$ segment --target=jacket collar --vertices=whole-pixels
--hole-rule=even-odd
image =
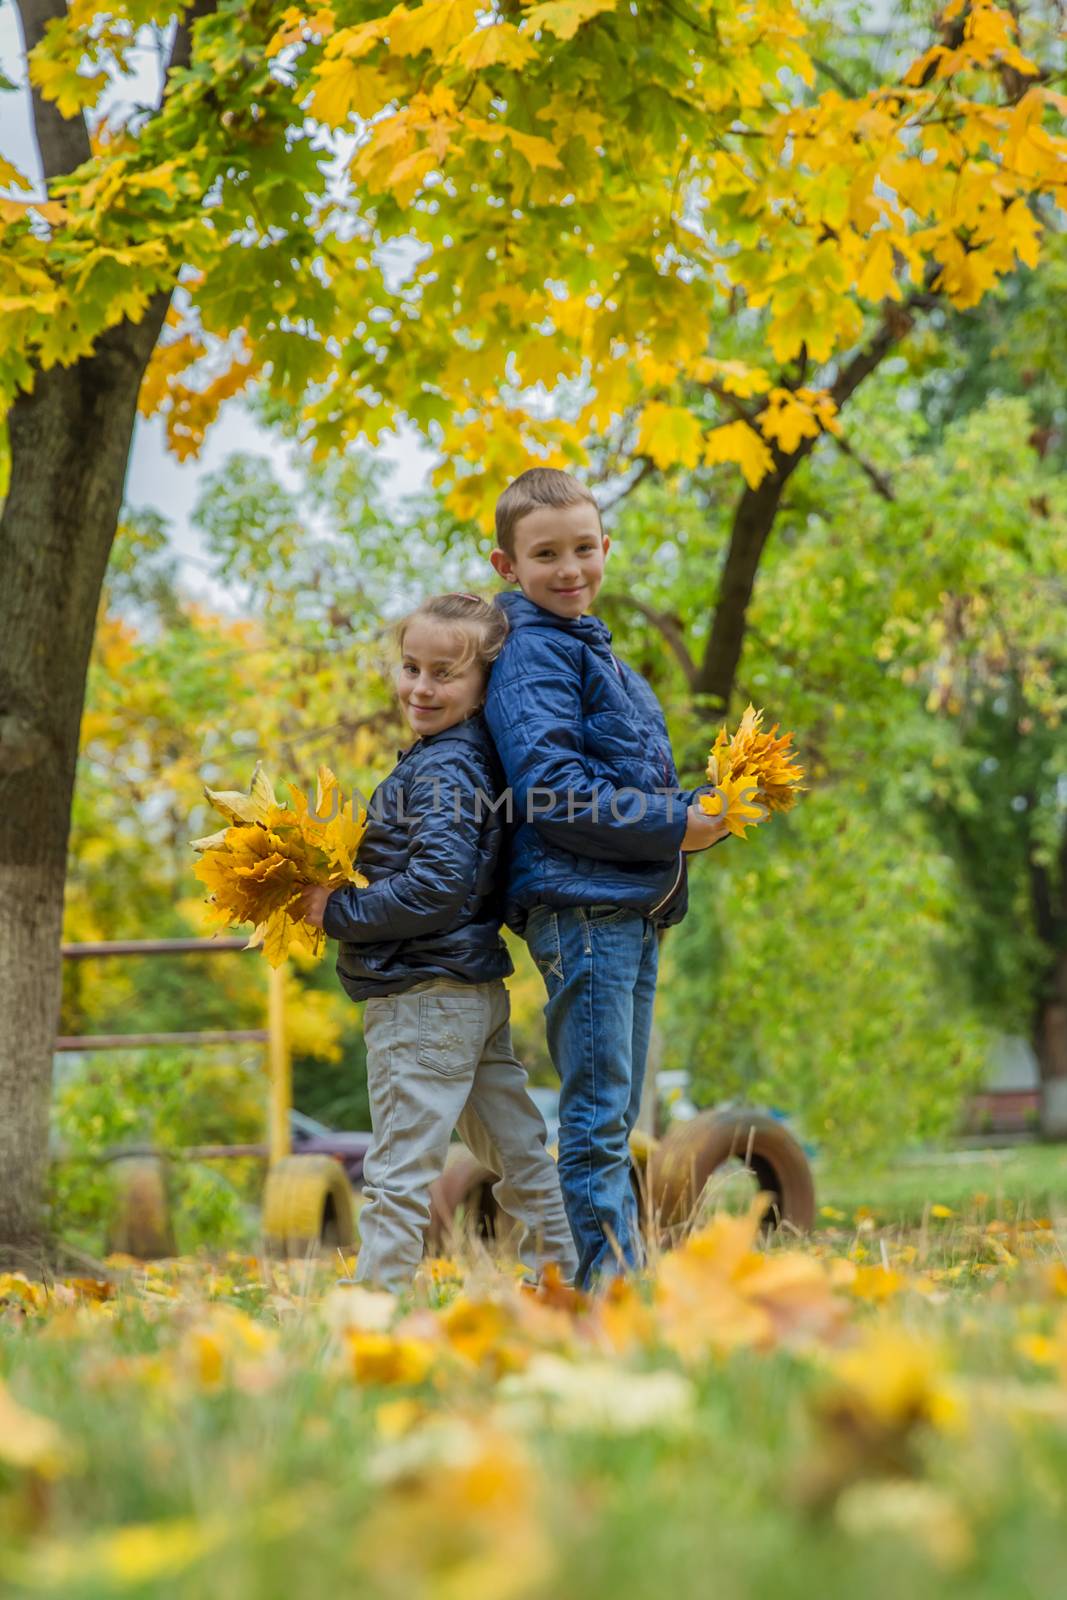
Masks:
[[[414,741],[408,748],[397,752],[398,761],[402,761],[416,752],[427,748],[437,743],[450,741],[470,744],[484,749],[487,733],[483,713],[479,710],[465,720],[433,734],[422,736]]]
[[[588,614],[573,619],[558,616],[530,600],[520,591],[509,590],[497,595],[494,602],[505,611],[511,630],[527,626],[537,626],[555,629],[575,636],[591,646],[610,650],[612,635],[606,624],[598,617]]]

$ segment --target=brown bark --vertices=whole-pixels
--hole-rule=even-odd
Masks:
[[[1041,1128],[1043,1136],[1049,1139],[1067,1139],[1067,834],[1066,830],[1061,841],[1056,879],[1045,864],[1031,859],[1030,880],[1035,930],[1048,954],[1048,965],[1039,984],[1034,1010],[1032,1043],[1039,1067],[1042,1099]]]
[[[1051,1139],[1067,1139],[1067,949],[1059,953],[1036,1007],[1034,1047],[1040,1070],[1042,1098],[1041,1130],[1044,1137]]]
[[[12,477],[0,524],[0,1109],[0,1250],[32,1252],[42,1231],[41,1202],[45,1172],[52,1058],[60,997],[62,908],[70,813],[85,681],[101,586],[120,509],[140,381],[164,317],[168,296],[160,295],[141,324],[121,326],[104,335],[92,358],[39,375],[33,392],[19,397],[8,417]]]
[[[91,148],[84,117],[80,114],[70,118],[64,117],[54,102],[46,100],[37,89],[32,88],[32,109],[37,142],[46,180],[69,173],[91,157]],[[18,0],[17,10],[21,18],[25,50],[27,54],[42,40],[50,22],[64,16],[66,7],[62,0]]]
[[[775,469],[754,489],[745,489],[736,508],[708,643],[693,685],[695,695],[705,700],[711,716],[726,716],[743,647],[749,606],[762,553],[773,528],[785,486],[810,448],[810,442],[805,441],[806,446],[788,457],[777,454]]]
[[[28,1266],[40,1259],[52,1061],[60,998],[62,909],[72,794],[87,669],[103,579],[121,506],[140,384],[168,307],[169,291],[156,295],[139,324],[125,322],[101,335],[93,354],[66,368],[37,373],[32,393],[19,395],[7,418],[11,461],[10,486],[0,517],[0,1256]],[[46,184],[69,172],[91,155],[84,117],[65,118],[35,91],[32,97],[35,134]],[[64,0],[18,0],[26,52],[40,42],[50,21],[65,14]],[[214,0],[195,0],[176,33],[169,70],[190,61],[192,25],[213,8]]]

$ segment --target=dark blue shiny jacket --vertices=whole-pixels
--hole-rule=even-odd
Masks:
[[[521,933],[529,909],[538,904],[560,907],[607,903],[638,910],[662,926],[679,922],[687,909],[686,863],[681,851],[691,792],[680,790],[663,713],[648,682],[612,654],[610,630],[597,617],[559,618],[516,592],[499,596],[511,630],[491,674],[485,715],[512,792],[516,826],[511,837],[506,921]]]
[[[368,806],[368,822],[356,860],[370,887],[345,886],[329,896],[323,919],[325,933],[341,942],[336,971],[345,990],[355,1000],[400,992],[434,976],[475,983],[508,976],[514,968],[499,931],[503,914],[502,875],[503,811],[490,808],[501,792],[502,778],[481,713],[462,723],[416,741],[374,793]]]

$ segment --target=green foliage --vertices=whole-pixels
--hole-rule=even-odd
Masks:
[[[663,1066],[691,1072],[695,1098],[708,1104],[731,1097],[791,1111],[808,1134],[836,1155],[869,1153],[909,1137],[933,1137],[950,1129],[963,1093],[980,1071],[987,1040],[955,963],[951,922],[957,890],[951,860],[935,852],[921,824],[888,826],[885,815],[854,787],[843,783],[814,792],[794,813],[739,845],[729,840],[692,866],[690,916],[667,941],[660,1017],[665,1043]]]
[[[111,1201],[111,1182],[106,1153],[125,1145],[144,1144],[178,1156],[183,1147],[197,1144],[262,1142],[265,1138],[266,1089],[261,1048],[250,1045],[243,1054],[230,1050],[96,1053],[74,1067],[65,1061],[55,1092],[53,1111],[54,1154],[50,1198],[52,1226],[58,1234],[99,1255]],[[171,1172],[175,1230],[180,1250],[252,1243],[256,1232],[252,1203],[258,1196],[264,1163],[255,1159],[229,1160],[220,1165],[175,1160]]]
[[[849,457],[828,445],[795,478],[763,562],[749,617],[737,692],[795,733],[813,788],[794,814],[691,863],[691,914],[667,943],[659,1009],[668,1066],[689,1068],[704,1099],[742,1094],[783,1106],[841,1154],[948,1130],[994,1030],[1027,1031],[1067,930],[1054,913],[1065,892],[1057,859],[1067,827],[1067,663],[1059,621],[1067,559],[1067,499],[1053,463],[1036,449],[1032,414],[1024,399],[995,398],[941,430],[916,411],[914,377],[903,359],[880,374],[853,405]],[[620,502],[602,608],[616,629],[620,649],[647,672],[670,708],[684,782],[697,782],[712,733],[689,686],[706,640],[729,514],[701,473],[667,484],[651,480]],[[869,460],[894,498],[878,493],[855,459]],[[1047,905],[1035,900],[1035,867],[1045,873]]]

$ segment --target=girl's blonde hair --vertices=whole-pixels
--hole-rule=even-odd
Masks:
[[[457,592],[431,597],[423,601],[395,625],[394,636],[396,648],[402,652],[406,630],[417,618],[427,618],[450,625],[463,644],[453,670],[460,672],[476,662],[486,672],[499,654],[508,632],[507,618],[503,610],[492,602],[473,594]]]

